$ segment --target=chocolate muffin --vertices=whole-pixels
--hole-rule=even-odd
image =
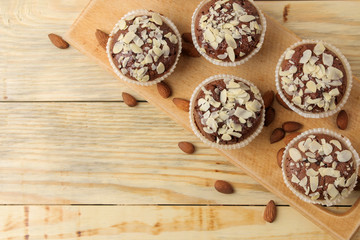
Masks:
[[[356,184],[358,167],[357,163],[358,155],[353,153],[354,150],[346,144],[342,137],[338,137],[318,129],[312,133],[305,133],[292,142],[288,145],[283,157],[283,172],[284,178],[291,190],[304,200],[310,202],[331,205],[341,198],[346,197]]]
[[[170,74],[174,69],[181,51],[181,41],[179,37],[179,33],[175,26],[171,21],[157,13],[143,10],[138,10],[128,14],[119,21],[110,36],[107,48],[109,59],[115,71],[122,78],[131,82],[146,83],[141,85],[149,85],[154,84],[162,80]]]
[[[338,50],[320,41],[315,43],[306,41],[295,46],[287,50],[279,62],[277,74],[277,84],[279,89],[280,95],[289,107],[298,109],[298,112],[309,113],[308,115],[318,116],[316,114],[328,112],[334,112],[342,102],[345,102],[348,96],[351,79],[351,73],[346,69],[348,64],[342,60],[345,58],[334,51]]]
[[[206,0],[201,3],[194,13],[192,27],[192,35],[195,46],[204,57],[215,64],[227,66],[234,66],[245,62],[261,48],[265,33],[266,27],[266,21],[260,10],[249,0]]]
[[[264,118],[264,107],[262,98],[260,92],[254,85],[247,81],[233,76],[223,75],[218,75],[210,78],[201,83],[195,91],[191,100],[191,107],[190,116],[194,132],[203,140],[208,143],[213,143],[213,146],[221,148],[228,146],[232,148],[242,147],[249,143],[262,129]]]

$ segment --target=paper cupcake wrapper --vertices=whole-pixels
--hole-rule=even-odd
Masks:
[[[113,41],[113,37],[119,29],[118,25],[121,20],[125,19],[130,16],[136,16],[147,15],[151,16],[153,12],[143,9],[137,9],[139,10],[134,10],[128,13],[121,18],[116,24],[110,34],[109,37],[106,48],[108,59],[114,71],[118,77],[127,82],[142,86],[150,86],[158,83],[164,80],[168,77],[173,73],[175,69],[181,54],[182,46],[181,36],[175,24],[171,20],[164,16],[160,15],[162,20],[173,30],[178,39],[179,48],[176,59],[174,63],[167,73],[160,77],[150,81],[145,82],[141,82],[130,78],[123,74],[117,67],[113,62],[111,54],[111,42]]]
[[[344,195],[339,194],[337,197],[331,200],[312,200],[311,197],[305,195],[299,192],[293,187],[289,181],[286,176],[285,169],[285,156],[287,156],[289,149],[299,140],[304,137],[308,135],[315,134],[325,134],[335,138],[340,141],[352,152],[354,160],[355,166],[355,174],[358,175],[358,167],[360,163],[359,155],[353,147],[349,139],[333,131],[327,129],[321,128],[311,129],[302,133],[296,137],[291,141],[289,143],[286,147],[282,157],[282,171],[283,179],[287,187],[298,197],[302,200],[309,203],[330,206],[335,204],[346,198],[353,190],[357,183],[357,178],[352,185],[348,187],[348,192]]]
[[[245,139],[239,143],[226,145],[222,145],[211,141],[206,138],[198,129],[195,123],[194,118],[194,111],[197,97],[199,92],[202,91],[201,88],[211,82],[221,79],[234,79],[242,82],[257,89],[258,89],[252,82],[236,76],[221,74],[223,75],[215,75],[208,78],[199,84],[194,91],[190,100],[189,114],[190,124],[192,129],[195,134],[201,141],[210,146],[214,148],[226,150],[230,150],[237,149],[244,147],[247,145],[259,135],[263,128],[265,119],[265,108],[263,108],[260,122],[257,128],[252,135],[249,136]],[[264,107],[264,103],[261,97],[261,103]]]
[[[248,0],[252,3],[259,13],[262,30],[259,42],[256,48],[248,55],[244,58],[238,61],[232,62],[228,62],[219,60],[211,57],[202,51],[201,52],[201,48],[198,43],[195,34],[195,21],[199,11],[200,11],[203,6],[211,0],[203,0],[198,6],[194,12],[192,18],[191,30],[192,38],[195,47],[200,54],[207,60],[212,63],[216,65],[229,67],[230,66],[237,66],[243,64],[253,57],[255,54],[259,52],[263,44],[265,36],[267,26],[266,19],[262,12],[256,5],[253,1],[254,0]]]
[[[276,87],[279,94],[281,98],[286,104],[289,108],[298,114],[306,118],[325,118],[335,114],[341,110],[347,101],[349,97],[351,91],[352,85],[352,73],[350,65],[348,61],[338,48],[330,44],[320,40],[303,40],[294,44],[287,48],[281,56],[277,64],[275,72],[275,77]],[[285,56],[288,51],[297,47],[304,44],[316,44],[321,41],[325,47],[335,53],[340,59],[344,66],[347,77],[347,88],[345,93],[341,101],[334,110],[326,111],[327,112],[313,113],[304,111],[298,108],[287,99],[283,93],[281,86],[279,75],[280,68]]]

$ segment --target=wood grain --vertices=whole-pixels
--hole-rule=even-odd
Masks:
[[[281,204],[288,204],[270,193],[221,156],[201,143],[191,134],[147,103],[141,103],[135,108],[129,108],[123,103],[0,103],[0,156],[0,204],[162,204],[256,204],[265,205],[270,198]],[[232,183],[235,188],[234,194],[224,196],[214,190],[213,185],[217,179],[223,179]],[[181,140],[193,142],[196,146],[196,152],[191,155],[184,154],[176,144]],[[360,194],[358,191],[341,204],[351,205]],[[267,161],[276,163],[276,153],[268,155]],[[136,117],[140,112],[142,117]]]
[[[267,226],[261,219],[263,206],[245,207],[236,205],[263,204],[272,199],[281,204],[288,204],[270,193],[214,151],[202,145],[191,134],[146,103],[142,103],[133,111],[118,102],[88,103],[0,103],[0,204],[126,204],[133,203],[145,205],[163,203],[170,206],[0,206],[0,239],[117,239],[121,236],[127,239],[182,239],[184,235],[189,239],[328,239],[328,235],[289,207],[280,207],[280,214],[276,222]],[[64,51],[59,50],[52,46],[47,37],[48,33],[52,32],[63,35],[89,0],[65,1],[31,0],[0,0],[0,101],[106,101],[121,100],[121,91],[127,91],[144,101],[140,96],[72,47]],[[281,22],[284,5],[290,5],[288,21],[281,23],[303,38],[321,38],[338,46],[349,59],[355,75],[360,75],[360,54],[358,37],[360,33],[359,2],[341,1],[295,1],[263,2],[259,1],[259,5],[266,13]],[[226,197],[212,190],[212,182],[217,179],[229,180],[235,187],[237,193]],[[194,155],[184,155],[176,146],[179,139],[195,142],[198,150]],[[186,204],[232,204],[229,206],[173,206],[177,203]],[[342,204],[351,204],[359,197],[358,192]],[[275,155],[269,154],[268,161],[275,160]],[[139,118],[139,110],[145,116]],[[360,239],[359,233],[352,239]]]
[[[281,173],[275,162],[265,162],[267,159],[266,155],[270,153],[274,156],[279,148],[275,144],[269,145],[267,131],[263,131],[251,144],[240,150],[227,151],[223,150],[217,151],[225,156],[235,165],[241,168],[249,175],[268,189],[288,202],[305,216],[339,239],[349,239],[356,231],[360,224],[360,199],[347,214],[339,215],[326,210],[325,208],[303,202],[292,193],[283,182]],[[179,62],[176,70],[168,79],[173,89],[174,97],[189,99],[194,88],[203,80],[212,75],[224,72],[243,77],[254,82],[263,92],[270,88],[274,89],[274,81],[267,77],[274,74],[275,65],[279,57],[288,46],[300,39],[298,37],[267,15],[267,32],[264,44],[260,52],[247,63],[235,68],[227,68],[215,66],[201,58],[186,61],[183,57]],[[93,32],[100,26],[104,29],[110,29],[124,14],[140,5],[146,9],[151,9],[171,17],[181,32],[189,25],[192,13],[198,2],[192,2],[180,8],[178,2],[164,2],[160,0],[146,2],[140,1],[123,1],[121,10],[116,8],[119,4],[119,0],[110,0],[106,6],[101,1],[93,0],[71,27],[66,37],[71,44],[84,53],[112,72],[106,55],[94,40]],[[123,82],[127,86],[132,88],[154,105],[165,112],[173,119],[189,130],[188,114],[177,109],[171,101],[159,98],[156,87],[140,87],[133,84]],[[336,130],[333,123],[329,122],[330,118],[314,120],[301,118],[306,128],[323,127]],[[354,110],[360,103],[360,82],[355,78],[353,90],[346,107]],[[360,141],[355,134],[360,131],[360,126],[352,125],[345,135],[349,137],[356,150],[360,145]],[[278,114],[278,119],[283,122],[289,120],[288,114],[294,114],[282,109]],[[351,111],[353,119],[358,119],[360,115],[356,110]],[[198,71],[198,66],[202,67],[202,72]]]
[[[0,14],[1,18],[0,31],[0,90],[0,101],[98,101],[121,100],[121,91],[127,91],[141,99],[135,92],[130,90],[110,74],[106,73],[94,63],[74,49],[60,50],[51,45],[47,37],[48,33],[52,32],[63,35],[88,2],[88,0],[66,1],[28,0],[24,1],[18,0],[0,0]],[[360,76],[360,42],[358,38],[360,31],[360,15],[357,11],[360,7],[360,1],[321,1],[317,2],[313,1],[260,1],[256,3],[262,8],[264,12],[281,22],[283,18],[282,14],[284,6],[290,4],[288,20],[284,25],[302,38],[314,38],[323,39],[338,46],[348,58],[352,66],[355,75]],[[188,23],[180,31],[189,31],[190,27]],[[102,30],[110,31],[110,26]]]
[[[213,150],[203,145],[193,136],[147,103],[141,103],[135,108],[129,108],[123,103],[0,103],[0,156],[0,204],[7,204],[121,204],[131,203],[142,204],[174,204],[178,203],[195,204],[215,203],[220,204],[265,204],[269,198],[275,198],[280,204],[287,204],[271,194]],[[218,179],[224,179],[232,183],[236,189],[236,194],[224,197],[213,189],[213,182]],[[191,155],[184,154],[176,144],[181,140],[193,142],[196,146],[196,153]],[[142,117],[136,117],[140,112]]]
[[[2,232],[1,239],[11,239],[15,240],[22,239],[46,239],[77,240],[82,239],[101,240],[105,239],[150,240],[165,240],[202,239],[220,240],[257,239],[316,240],[328,240],[332,237],[312,224],[297,212],[288,207],[278,207],[278,218],[271,224],[265,222],[262,217],[264,207],[228,206],[9,206],[0,208],[0,228]],[[360,239],[357,235],[354,240]]]

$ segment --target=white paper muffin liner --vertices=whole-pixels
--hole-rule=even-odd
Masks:
[[[117,67],[113,62],[111,50],[111,44],[113,40],[113,37],[117,32],[119,30],[118,25],[121,20],[125,19],[130,16],[137,16],[146,15],[151,16],[153,12],[143,9],[137,9],[139,10],[134,10],[124,15],[114,27],[111,33],[110,33],[106,48],[107,55],[110,63],[114,71],[118,77],[127,82],[142,86],[150,86],[158,83],[164,80],[172,74],[175,69],[181,54],[182,47],[182,43],[181,36],[175,24],[171,20],[164,16],[160,15],[162,20],[173,30],[178,39],[178,43],[179,47],[176,59],[174,63],[170,69],[166,70],[168,72],[160,77],[150,81],[145,82],[141,82],[130,78],[123,74]]]
[[[203,0],[198,6],[194,12],[192,18],[191,30],[192,38],[195,47],[200,54],[207,60],[216,65],[229,67],[227,66],[237,66],[243,64],[253,57],[255,54],[259,52],[263,44],[265,36],[267,26],[266,21],[266,19],[262,12],[256,5],[253,0],[249,0],[255,7],[257,10],[259,14],[262,30],[259,42],[256,48],[252,51],[244,58],[238,61],[233,62],[229,62],[216,59],[211,57],[199,49],[201,49],[201,48],[198,43],[196,38],[195,31],[195,21],[198,14],[202,7],[207,3],[213,0]]]
[[[302,40],[292,45],[286,49],[279,59],[276,68],[275,73],[275,77],[276,87],[279,94],[281,98],[286,104],[292,110],[298,114],[306,118],[325,118],[335,114],[341,110],[347,101],[349,97],[351,91],[352,85],[352,73],[350,65],[348,61],[345,56],[341,53],[339,49],[332,45],[323,41],[319,40]],[[307,112],[302,110],[298,108],[287,99],[282,91],[281,86],[279,75],[280,68],[283,61],[287,52],[288,51],[297,47],[301,45],[308,44],[316,44],[321,41],[325,47],[333,52],[340,59],[344,66],[347,77],[347,87],[344,95],[341,101],[334,110],[316,113]]]
[[[357,178],[352,185],[347,188],[348,192],[344,195],[339,194],[335,199],[329,200],[313,200],[308,196],[297,191],[292,185],[289,181],[286,176],[285,165],[285,158],[288,154],[289,149],[299,140],[304,137],[308,135],[315,134],[325,134],[335,138],[340,141],[352,152],[355,166],[355,174],[358,175],[358,167],[360,163],[359,155],[354,148],[353,148],[349,139],[333,131],[327,129],[321,128],[311,129],[304,132],[296,137],[291,141],[289,143],[286,147],[282,157],[282,171],[283,179],[287,187],[298,197],[302,200],[309,203],[315,204],[319,204],[329,206],[333,205],[339,202],[348,196],[353,190],[357,183]]]
[[[215,75],[208,78],[199,84],[194,91],[190,100],[189,114],[190,124],[193,131],[198,138],[203,142],[211,147],[225,150],[229,150],[238,149],[246,146],[259,135],[263,128],[265,119],[265,109],[263,100],[261,97],[261,103],[263,107],[261,118],[260,122],[255,131],[249,136],[242,141],[238,143],[234,144],[222,145],[215,142],[210,141],[204,136],[202,134],[198,129],[194,120],[194,111],[197,97],[200,91],[202,91],[201,88],[211,82],[222,79],[234,79],[242,82],[254,88],[258,89],[252,82],[236,76],[221,74],[223,75]]]

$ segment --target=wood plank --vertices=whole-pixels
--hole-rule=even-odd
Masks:
[[[52,46],[47,37],[47,33],[54,32],[62,36],[89,0],[65,1],[31,0],[23,1],[19,0],[1,1],[0,15],[3,24],[0,24],[0,82],[0,101],[95,101],[121,100],[121,92],[126,91],[132,93],[138,98],[144,100],[138,95],[129,89],[111,75],[106,73],[93,62],[73,48],[61,51]],[[302,38],[314,38],[323,39],[338,46],[349,59],[355,75],[360,76],[360,42],[358,37],[360,33],[360,16],[357,12],[360,7],[360,1],[318,1],[258,1],[259,6],[269,15],[282,22],[283,7],[290,4],[288,21],[283,24]],[[190,25],[182,29],[182,31],[189,31]],[[19,37],[23,42],[32,44],[19,44]]]
[[[333,238],[292,209],[288,207],[278,207],[278,218],[272,223],[266,223],[262,218],[264,207],[228,206],[95,206],[1,206],[0,225],[2,239],[15,240],[32,239],[42,239],[77,240],[81,239],[100,240],[104,239],[151,240],[172,239],[176,240],[185,239],[217,239],[221,240],[250,239],[323,240],[328,240]],[[359,235],[352,240],[360,240]]]
[[[229,163],[226,159],[202,144],[190,133],[183,129],[163,114],[156,111],[154,107],[147,103],[142,103],[135,108],[129,108],[123,103],[1,103],[0,108],[0,157],[0,204],[77,204],[172,204],[176,203],[189,204],[265,204],[272,198],[280,204],[288,204],[267,191],[236,167]],[[228,196],[214,191],[213,183],[219,178],[232,182],[237,192]],[[177,142],[182,140],[194,142],[197,149],[194,155],[183,154],[177,147]],[[360,193],[358,191],[342,204],[350,204],[356,200]],[[268,161],[276,161],[275,155],[270,155]],[[142,117],[137,117],[140,111]]]
[[[0,204],[71,204],[75,203],[98,204],[122,204],[131,203],[144,204],[171,203],[204,204],[208,203],[231,204],[264,204],[271,198],[275,198],[279,203],[286,204],[271,194],[213,150],[203,145],[192,135],[163,114],[157,112],[155,108],[147,103],[141,103],[135,108],[129,108],[123,103],[0,103],[0,156]],[[233,183],[237,194],[225,196],[216,192],[213,188],[213,182],[218,179],[224,179]],[[177,143],[181,140],[194,142],[197,148],[196,154],[186,155],[178,149]]]
[[[356,231],[360,225],[360,200],[345,214],[339,215],[326,210],[325,208],[304,202],[294,195],[284,184],[281,172],[274,162],[266,162],[268,153],[275,153],[278,149],[275,144],[269,145],[269,131],[264,131],[253,142],[243,149],[230,151],[220,150],[217,151],[228,158],[232,163],[241,168],[248,174],[268,189],[279,196],[311,220],[339,239],[349,239]],[[192,64],[181,58],[175,72],[168,78],[174,91],[174,96],[190,99],[193,89],[204,79],[220,72],[241,76],[252,81],[264,92],[273,86],[273,81],[269,78],[274,72],[275,65],[279,57],[289,45],[300,40],[297,36],[267,15],[267,33],[265,42],[260,52],[247,63],[235,68],[226,68],[213,65],[201,58],[195,59]],[[93,0],[71,27],[66,36],[70,43],[113,73],[106,55],[95,42],[93,34],[96,28],[109,29],[118,21],[119,17],[140,5],[145,8],[160,12],[168,16],[172,16],[172,19],[181,31],[189,25],[192,13],[198,2],[192,2],[187,5],[180,5],[176,2],[162,2],[165,0],[143,1],[122,1],[121,8],[115,7],[120,4],[120,0],[108,1],[106,5],[101,1]],[[151,103],[159,108],[184,127],[189,129],[188,114],[176,108],[172,102],[167,99],[163,99],[157,94],[156,86],[150,87],[140,87],[130,83],[123,83],[135,90]],[[352,94],[346,106],[347,110],[355,120],[360,117],[360,113],[355,110],[360,104],[360,82],[355,78]],[[337,127],[329,119],[305,119],[301,118],[306,128],[325,127],[336,131]],[[344,134],[349,137],[356,149],[360,144],[357,134],[360,130],[360,126],[352,125]],[[277,110],[278,119],[282,122],[289,120],[289,116],[300,117],[281,108]],[[198,66],[202,67],[202,72],[198,71]],[[253,71],[257,69],[262,71]]]

